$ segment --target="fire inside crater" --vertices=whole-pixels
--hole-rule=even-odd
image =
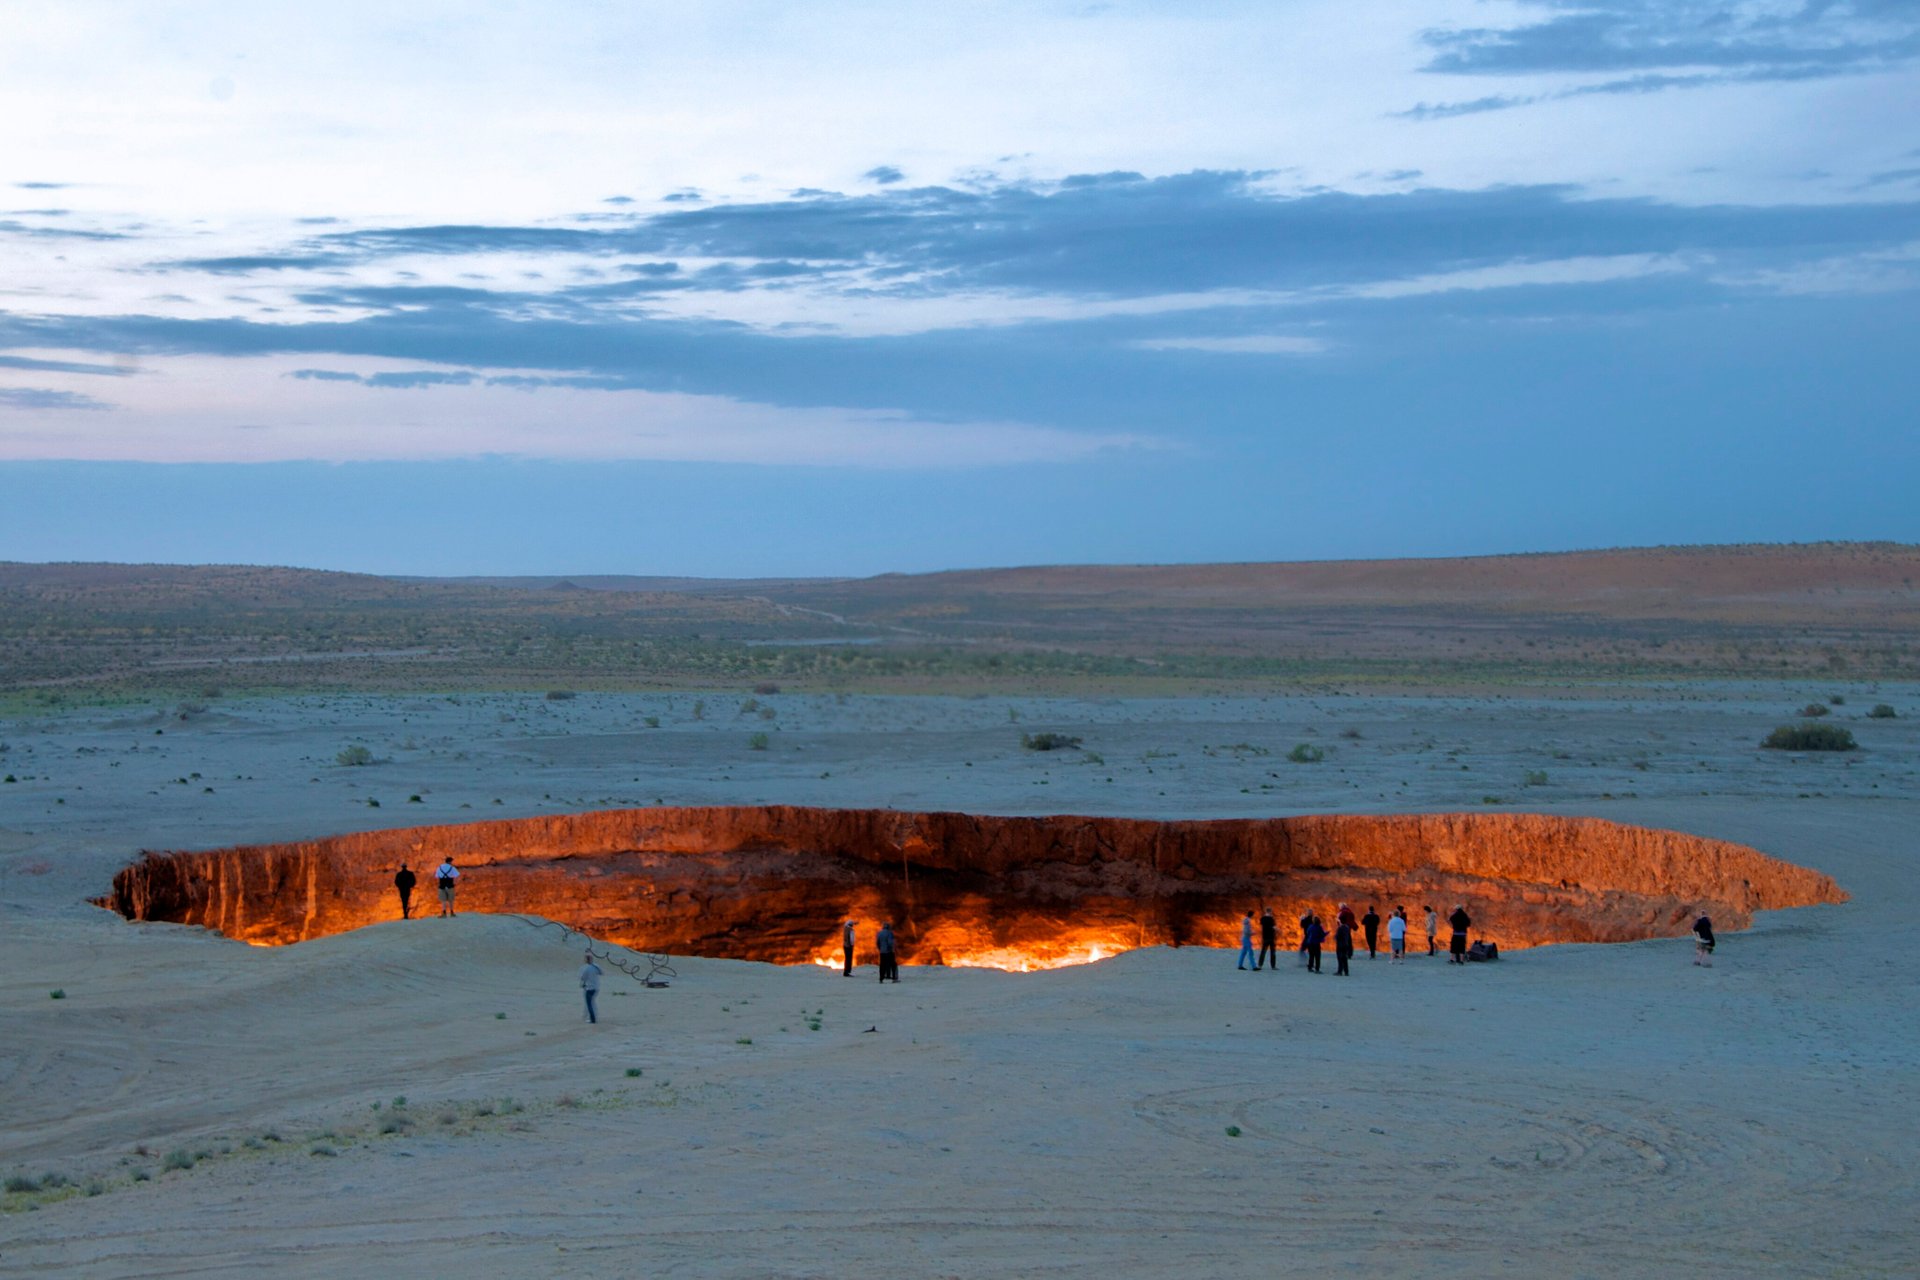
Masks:
[[[1271,907],[1287,929],[1307,907],[1406,905],[1418,931],[1421,908],[1464,903],[1482,935],[1509,949],[1556,942],[1609,942],[1683,934],[1701,909],[1724,928],[1745,928],[1755,911],[1846,900],[1830,877],[1725,841],[1590,818],[1521,814],[1319,815],[1250,820],[1168,821],[1072,816],[1014,817],[770,806],[630,809],[379,831],[204,851],[144,853],[98,902],[130,919],[192,923],[259,946],[298,943],[399,917],[391,876],[403,860],[421,875],[421,898],[431,900],[431,868],[450,855],[461,869],[460,910],[540,915],[633,950],[787,963],[840,963],[840,921],[858,919],[863,959],[870,961],[874,927],[893,922],[903,962],[1025,970],[1084,963],[1143,946],[1235,944],[1243,911]]]

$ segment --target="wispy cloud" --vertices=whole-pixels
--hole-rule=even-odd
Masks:
[[[93,397],[70,391],[40,388],[0,388],[0,407],[31,411],[54,410],[105,410],[112,406]]]
[[[1230,337],[1183,337],[1136,339],[1126,344],[1136,349],[1162,351],[1190,351],[1221,354],[1310,356],[1324,353],[1330,349],[1326,341],[1314,337],[1294,335],[1265,334]]]

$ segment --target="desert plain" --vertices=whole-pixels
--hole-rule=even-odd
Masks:
[[[1798,670],[1767,677],[1662,673],[1506,684],[1127,693],[779,691],[716,685],[603,691],[258,689],[191,706],[132,694],[52,705],[16,697],[0,729],[0,1100],[0,1275],[1164,1276],[1242,1274],[1910,1276],[1920,1269],[1920,1044],[1914,832],[1920,824],[1920,681]],[[580,939],[495,914],[392,921],[288,947],[251,947],[193,927],[127,921],[90,903],[138,853],[652,804],[823,806],[1170,819],[1498,811],[1592,816],[1738,842],[1834,877],[1848,901],[1762,913],[1699,968],[1686,937],[1512,950],[1493,965],[1355,958],[1352,975],[1235,971],[1236,937],[1027,973],[908,964],[899,985],[879,985],[869,953],[856,971],[674,955],[670,986],[649,989],[609,966],[598,1026],[585,1023],[576,984]],[[1846,753],[1762,751],[1760,739],[1815,700],[1860,740]],[[1041,730],[1080,738],[1078,749],[1033,752],[1020,739]],[[339,763],[359,743],[374,763]]]

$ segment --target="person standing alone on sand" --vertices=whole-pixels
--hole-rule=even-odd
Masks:
[[[1693,964],[1706,967],[1712,967],[1712,955],[1715,945],[1715,941],[1710,918],[1703,911],[1693,924],[1692,931],[1696,938],[1696,956]]]
[[[1390,964],[1399,964],[1404,962],[1404,957],[1408,924],[1404,906],[1394,908],[1394,912],[1388,921],[1388,934],[1390,946]]]
[[[1448,918],[1451,931],[1449,962],[1455,964],[1466,964],[1465,955],[1467,948],[1467,936],[1471,921],[1462,904],[1456,904],[1455,908]]]
[[[441,908],[441,917],[445,918],[456,915],[454,908],[456,885],[461,873],[455,866],[450,854],[435,872]]]
[[[584,963],[579,977],[579,981],[584,997],[587,1020],[592,1024],[597,1024],[596,998],[599,990],[602,971],[594,961],[593,954],[589,950],[584,957]]]
[[[401,906],[403,919],[410,918],[410,899],[417,880],[415,875],[404,861],[400,866],[394,878],[393,883],[397,891]]]
[[[1434,908],[1430,905],[1425,907],[1426,919],[1426,931],[1429,947],[1428,956],[1432,957],[1436,952],[1436,944],[1438,917]]]
[[[856,922],[850,918],[843,922],[843,945],[844,963],[843,976],[851,976],[856,943]]]
[[[1369,952],[1370,959],[1375,958],[1377,946],[1377,936],[1380,919],[1374,904],[1369,904],[1368,912],[1361,918],[1365,942]]]
[[[876,943],[879,956],[879,982],[884,983],[890,979],[898,985],[899,980],[895,936],[890,922],[885,922],[876,935]]]
[[[1263,910],[1260,922],[1261,936],[1261,949],[1255,965],[1256,971],[1266,964],[1277,970],[1277,922],[1272,910],[1268,908]]]
[[[1245,961],[1255,958],[1252,940],[1254,923],[1253,911],[1249,910],[1242,918],[1240,936],[1240,953],[1236,969],[1244,970],[1248,968]],[[1258,968],[1257,964],[1253,967]]]

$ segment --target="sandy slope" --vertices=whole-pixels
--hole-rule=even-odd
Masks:
[[[550,933],[487,917],[396,923],[288,949],[254,949],[168,926],[129,926],[72,902],[134,846],[338,828],[337,783],[226,786],[210,808],[106,780],[104,757],[70,758],[127,732],[79,722],[16,734],[70,798],[53,819],[10,794],[0,849],[0,1169],[102,1176],[107,1189],[0,1216],[0,1275],[323,1275],[1158,1276],[1364,1268],[1430,1275],[1911,1275],[1920,1256],[1920,1161],[1911,1142],[1920,1105],[1912,833],[1920,816],[1909,736],[1882,742],[1872,763],[1790,766],[1707,754],[1727,723],[1768,714],[1733,699],[1659,708],[1675,763],[1640,772],[1618,751],[1648,708],[1474,708],[1361,699],[1313,715],[1363,718],[1368,737],[1344,748],[1348,778],[1316,775],[1286,808],[1335,808],[1340,787],[1416,780],[1410,807],[1440,807],[1456,782],[1394,747],[1394,725],[1446,730],[1480,761],[1548,736],[1599,761],[1555,806],[1739,840],[1831,873],[1855,895],[1849,904],[1766,915],[1701,971],[1681,943],[1549,948],[1468,970],[1357,959],[1355,977],[1234,973],[1230,952],[1140,951],[1088,968],[1031,975],[909,969],[898,988],[818,970],[692,960],[669,991],[643,991],[610,974],[602,1026],[579,1021],[572,950]],[[677,797],[846,801],[851,788],[890,785],[984,809],[1029,805],[1033,762],[979,751],[964,707],[927,703],[807,714],[924,717],[925,738],[876,737],[870,777],[808,783],[715,758],[716,781]],[[1197,744],[1292,731],[1301,707],[1124,708],[1192,766],[1167,812],[1244,813],[1275,800],[1240,795],[1235,764],[1198,755]],[[341,725],[290,706],[258,705],[155,769],[264,773],[278,752],[323,750]],[[466,771],[528,812],[560,782],[610,787],[640,765],[590,747],[632,708],[581,709],[560,774],[445,761],[446,790]],[[1107,789],[1050,764],[1054,808],[1090,807]],[[225,1147],[193,1170],[128,1181],[169,1150]],[[1119,736],[1112,709],[1054,706],[1056,720]],[[366,705],[356,715],[393,718],[420,732],[428,710]],[[980,767],[943,783],[957,740]],[[402,1093],[411,1128],[378,1133]]]

